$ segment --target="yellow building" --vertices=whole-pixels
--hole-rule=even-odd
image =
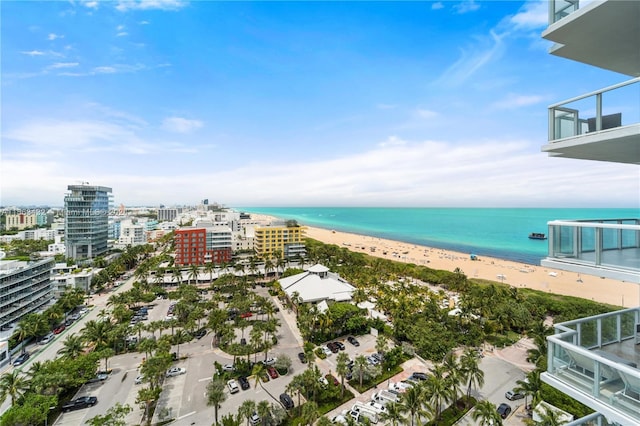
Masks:
[[[304,242],[305,234],[305,227],[299,225],[294,221],[288,221],[284,223],[273,223],[269,225],[255,228],[254,249],[257,255],[267,258],[279,254],[283,257],[288,258],[292,258],[305,255],[306,251]]]

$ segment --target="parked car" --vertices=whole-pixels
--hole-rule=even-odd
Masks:
[[[357,346],[361,346],[360,345],[358,341],[355,337],[351,336],[350,335],[347,339],[351,344],[357,347]]]
[[[93,383],[102,382],[108,379],[109,375],[107,373],[101,372],[97,374],[86,383]]]
[[[330,349],[332,353],[336,353],[339,352],[339,348],[338,347],[335,343],[336,342],[328,342],[326,346]]]
[[[70,401],[62,406],[62,411],[65,412],[89,407],[97,404],[97,398],[93,396],[84,396]]]
[[[203,337],[207,334],[207,330],[206,328],[202,328],[198,330],[197,330],[195,334],[195,336],[197,339],[201,339]]]
[[[498,406],[497,411],[499,415],[500,415],[502,419],[506,419],[509,415],[511,412],[511,408],[508,404],[504,403],[503,403]]]
[[[422,381],[427,380],[428,376],[426,373],[420,372],[413,372],[411,376],[412,379],[414,379]]]
[[[258,425],[261,423],[261,419],[256,412],[255,413],[254,411],[249,420],[250,420],[250,424],[253,426]]]
[[[307,359],[304,353],[303,352],[299,352],[301,353],[298,353],[298,357],[301,363],[307,363]]]
[[[328,356],[332,355],[333,352],[331,350],[328,346],[322,346],[321,349],[326,356]]]
[[[136,377],[134,383],[137,384],[142,384],[142,383],[144,380],[144,375],[140,375]]]
[[[238,384],[235,379],[232,379],[227,382],[227,385],[231,394],[235,394],[235,393],[239,392],[240,388],[239,388]]]
[[[170,377],[186,374],[186,369],[184,368],[177,367],[173,367],[166,371],[166,377]]]
[[[21,365],[22,364],[27,361],[30,357],[30,354],[27,352],[25,352],[21,354],[16,358],[14,359],[13,364],[15,366]]]
[[[335,345],[337,345],[338,349],[342,351],[344,351],[346,348],[344,344],[341,342],[337,341],[336,340]]]
[[[242,376],[238,378],[238,381],[242,390],[247,390],[250,388],[250,384],[247,378],[243,376]]]
[[[339,382],[336,377],[330,374],[326,374],[325,377],[329,383],[331,383],[336,386],[340,385],[339,384]]]
[[[320,377],[318,380],[322,385],[327,386],[328,386],[329,383],[327,379],[325,378],[327,377]]]
[[[284,408],[288,410],[293,408],[294,406],[294,402],[292,398],[287,394],[286,393],[282,393],[279,398]]]
[[[253,316],[253,313],[249,312],[245,312],[240,315],[241,318],[249,318]]]
[[[46,344],[52,341],[55,337],[56,336],[52,333],[48,333],[47,335],[43,337],[40,343],[42,344]]]
[[[222,366],[222,370],[225,371],[231,372],[235,370],[235,368],[233,364],[225,364]]]
[[[65,330],[66,326],[63,324],[61,324],[53,330],[54,335],[55,334],[59,334],[63,331]]]
[[[505,398],[509,400],[518,400],[524,398],[525,395],[523,393],[517,392],[514,390],[510,390],[505,393]]]
[[[272,366],[276,364],[277,358],[273,357],[275,358],[269,358],[263,361],[263,364],[267,366]]]
[[[267,371],[271,379],[275,379],[279,377],[279,375],[274,367],[270,366],[268,368],[267,366]]]

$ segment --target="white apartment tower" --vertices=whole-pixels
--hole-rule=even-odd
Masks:
[[[84,183],[80,185],[68,185],[68,192],[64,198],[65,206],[65,234],[66,256],[77,260],[92,259],[107,252],[108,227],[108,218],[111,201],[110,195],[112,188],[97,186],[91,186]]]
[[[555,43],[549,52],[554,55],[628,76],[625,81],[551,105],[549,109],[549,141],[541,148],[551,156],[596,161],[605,161],[640,165],[640,1],[601,0],[595,1],[549,0],[549,26],[543,33],[544,38]],[[548,369],[541,376],[543,381],[593,409],[595,413],[574,421],[569,425],[640,425],[640,308],[633,308],[556,324],[554,335],[548,338]],[[622,218],[615,220],[549,221],[549,253],[542,265],[564,270],[638,283],[640,293],[640,218]]]

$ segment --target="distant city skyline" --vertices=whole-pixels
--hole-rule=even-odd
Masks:
[[[539,33],[547,26],[547,1],[309,2],[226,2],[151,0],[145,1],[1,2],[2,73],[0,205],[63,205],[67,186],[83,182],[113,188],[114,206],[194,205],[204,198],[229,206],[622,207],[640,207],[640,175],[637,166],[547,157],[540,149],[547,139],[547,105],[626,80],[623,76],[551,56]]]

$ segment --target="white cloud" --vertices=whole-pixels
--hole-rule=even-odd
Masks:
[[[524,4],[519,12],[508,20],[516,29],[534,29],[546,27],[548,24],[548,11],[549,5],[548,1],[534,0],[535,1],[530,1]]]
[[[117,31],[121,31],[124,30],[125,26],[123,25],[118,25],[116,28]]]
[[[64,62],[62,63],[55,63],[49,66],[48,68],[51,69],[70,68],[76,67],[80,64],[77,62]]]
[[[139,24],[140,25],[146,25],[150,24],[150,22],[146,20],[142,20],[144,21],[140,21]]]
[[[259,167],[251,163],[232,169],[217,168],[215,172],[198,166],[185,160],[194,151],[179,143],[167,143],[165,152],[173,152],[183,165],[179,170],[151,168],[142,173],[140,163],[130,173],[98,168],[84,178],[94,183],[114,188],[114,199],[125,204],[192,203],[215,191],[216,200],[230,206],[251,205],[342,205],[347,206],[370,205],[401,206],[554,206],[566,206],[569,201],[578,205],[602,205],[625,206],[639,204],[640,184],[637,178],[637,166],[552,158],[529,148],[540,142],[499,140],[472,140],[453,143],[444,141],[409,141],[392,135],[384,142],[367,151],[324,160],[261,162]],[[65,187],[79,178],[77,169],[51,159],[4,157],[2,170],[3,198],[5,204],[61,203]],[[75,127],[80,135],[110,134],[112,139],[128,136],[120,130],[97,125]],[[577,182],[590,190],[572,194],[568,201],[567,194],[574,189],[560,183]],[[44,129],[32,138],[39,140],[53,129]],[[88,165],[95,159],[95,154],[87,154]],[[225,182],[213,189],[210,182]],[[142,143],[136,148],[142,152],[147,146]]]
[[[117,3],[116,9],[123,12],[131,10],[149,10],[153,9],[168,10],[179,10],[188,5],[187,1],[173,0],[138,0],[128,1],[122,0]]]
[[[97,9],[98,7],[98,1],[86,1],[82,3],[85,7],[93,9]]]
[[[434,2],[431,7],[433,9],[431,10],[436,10],[443,9],[444,7],[443,3],[439,1],[438,2]]]
[[[33,56],[40,56],[45,55],[45,52],[40,51],[36,50],[31,50],[33,51],[22,51],[21,53],[26,55]]]
[[[120,32],[116,34],[117,37],[121,37],[129,35],[128,34],[128,32]]]
[[[202,127],[203,123],[198,120],[192,120],[184,118],[178,117],[169,117],[164,119],[162,124],[162,128],[166,130],[171,132],[182,133],[189,133]]]
[[[109,74],[116,73],[117,71],[117,69],[115,67],[111,66],[99,66],[101,67],[97,67],[93,68],[93,71],[98,74]]]
[[[60,38],[64,38],[64,36],[63,35],[59,35],[54,33],[50,33],[48,36],[48,40],[52,41],[57,39]]]
[[[480,43],[462,50],[460,58],[445,71],[433,84],[437,86],[453,87],[462,84],[470,78],[479,70],[501,56],[504,50],[503,35],[499,35],[492,29],[489,34],[489,38],[484,38]]]
[[[476,3],[475,4],[475,0],[466,0],[454,6],[454,8],[458,14],[463,14],[475,11],[479,9],[480,5]]]
[[[492,107],[500,109],[504,109],[515,108],[532,105],[539,104],[547,98],[539,95],[522,95],[510,93],[504,98],[492,104]]]
[[[418,118],[423,119],[430,119],[435,118],[439,116],[439,115],[440,114],[435,111],[425,109],[421,109],[419,108],[414,111],[414,113]]]

